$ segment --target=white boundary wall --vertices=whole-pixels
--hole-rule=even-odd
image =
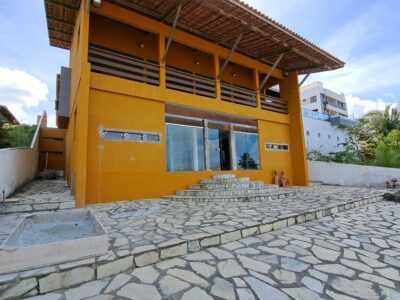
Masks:
[[[3,191],[5,198],[12,194],[15,190],[36,177],[38,171],[39,149],[39,140],[40,128],[46,126],[47,120],[46,114],[44,111],[38,123],[36,130],[30,147],[22,148],[8,148],[0,149],[0,204],[3,199]]]
[[[330,162],[312,161],[308,161],[309,181],[317,181],[326,184],[330,184],[346,186],[360,186],[381,187],[385,187],[384,182],[390,178],[396,178],[400,179],[400,168],[388,168],[371,166],[367,166],[348,164],[342,164]]]

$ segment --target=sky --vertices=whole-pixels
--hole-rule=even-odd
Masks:
[[[339,93],[345,94],[350,113],[358,117],[370,110],[381,109],[387,104],[395,104],[400,102],[400,19],[397,15],[400,10],[400,0],[245,0],[249,4],[346,62],[345,68],[311,75],[305,84],[319,80],[323,82],[325,87]],[[0,104],[7,105],[13,114],[23,123],[36,123],[36,118],[43,110],[47,110],[49,126],[55,126],[55,114],[54,107],[56,76],[62,66],[69,66],[69,51],[49,46],[49,44],[43,0],[0,0]]]

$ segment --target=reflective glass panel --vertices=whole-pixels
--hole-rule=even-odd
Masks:
[[[171,124],[167,124],[166,127],[167,160],[167,171],[192,171],[203,170],[205,169],[204,154],[204,145],[203,128],[202,128]]]
[[[236,155],[237,169],[259,169],[260,162],[259,161],[259,157],[258,134],[251,134],[247,133],[235,132],[235,139]]]

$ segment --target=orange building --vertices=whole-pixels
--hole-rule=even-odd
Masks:
[[[308,185],[307,167],[300,102],[298,75],[340,68],[344,63],[256,10],[237,0],[93,0],[45,0],[50,45],[70,50],[70,82],[69,117],[62,119],[62,126],[67,128],[65,157],[67,178],[75,194],[77,206],[119,200],[157,197],[171,193],[212,174],[226,172],[271,183],[274,169],[285,170],[294,185]]]

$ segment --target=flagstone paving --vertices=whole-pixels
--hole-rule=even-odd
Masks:
[[[248,235],[253,235],[257,231],[251,232],[251,228],[259,230],[255,227],[265,224],[271,224],[283,219],[281,227],[287,226],[285,219],[301,215],[315,220],[316,216],[306,216],[306,213],[335,207],[340,204],[349,203],[361,199],[381,196],[386,190],[354,187],[322,186],[305,188],[295,187],[290,190],[296,191],[297,195],[263,201],[235,202],[209,202],[173,201],[162,199],[147,201],[128,201],[90,206],[109,233],[111,248],[114,252],[125,251],[135,252],[146,247],[158,248],[173,244],[177,245],[185,241],[199,240],[209,237],[232,233],[230,238],[227,234],[226,239],[234,238],[235,232],[249,228]],[[276,223],[275,228],[280,225]]]
[[[263,299],[400,299],[400,204],[383,201],[363,207],[338,213],[321,219],[250,237],[183,256],[163,261],[153,265],[129,270],[117,275],[86,283],[80,286],[38,297],[33,299],[77,299],[95,297],[91,299]]]

